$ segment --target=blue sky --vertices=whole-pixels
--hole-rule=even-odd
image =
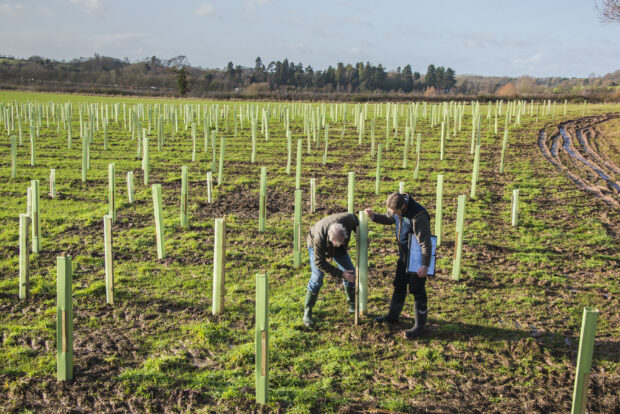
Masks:
[[[208,68],[224,68],[228,62],[253,67],[257,55],[265,62],[285,59],[321,70],[340,61],[346,63],[365,62],[380,63],[390,70],[408,64],[424,75],[429,64],[450,66],[459,74],[585,77],[593,73],[600,75],[620,69],[620,23],[599,24],[593,0],[449,1],[360,1],[348,0],[314,1],[254,0],[202,1],[124,0],[0,0],[0,53],[20,57],[36,55],[58,59],[103,55],[136,60],[155,55],[162,59],[185,54],[191,64]]]

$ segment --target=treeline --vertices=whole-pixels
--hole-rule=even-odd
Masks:
[[[258,56],[255,62],[255,67],[251,70],[244,69],[229,62],[226,69],[226,74],[232,86],[237,87],[246,87],[255,83],[267,83],[272,90],[283,87],[321,89],[350,92],[389,91],[409,93],[416,91],[423,91],[432,86],[438,92],[449,93],[456,85],[455,73],[453,69],[429,65],[424,79],[418,71],[412,71],[411,65],[407,64],[403,68],[399,67],[393,72],[389,72],[380,64],[375,66],[369,63],[358,62],[354,65],[339,63],[334,67],[330,66],[325,70],[316,71],[309,65],[305,67],[301,62],[296,64],[285,59],[281,61],[272,61],[266,67]]]
[[[340,92],[346,93],[367,92],[393,92],[400,93],[423,92],[431,87],[437,93],[453,93],[456,85],[454,69],[429,65],[425,76],[414,70],[409,64],[390,72],[380,64],[376,65],[359,62],[354,65],[339,63],[324,70],[315,70],[310,66],[285,60],[271,62],[265,66],[260,57],[256,58],[255,68],[245,68],[229,62],[225,69],[207,69],[191,66],[184,55],[165,60],[154,56],[139,62],[131,62],[95,54],[93,58],[80,58],[65,62],[34,56],[27,59],[15,59],[11,57],[0,57],[0,84],[7,85],[57,84],[58,86],[76,84],[115,88],[142,89],[197,94],[208,92],[237,92],[249,88],[258,93],[273,91]]]
[[[384,100],[437,99],[492,99],[508,91],[516,97],[549,99],[562,97],[570,99],[586,98],[591,101],[620,100],[620,71],[601,76],[591,76],[587,78],[534,78],[525,75],[518,78],[468,75],[456,75],[453,69],[429,65],[424,73],[414,71],[410,64],[389,71],[381,65],[359,62],[353,65],[340,63],[323,70],[316,70],[311,66],[287,61],[274,61],[265,65],[260,57],[256,58],[254,67],[243,67],[230,62],[222,69],[206,69],[190,65],[185,56],[162,59],[154,56],[135,62],[95,54],[93,57],[59,61],[36,56],[25,59],[17,59],[10,56],[0,56],[0,88],[79,93],[207,97],[226,99],[238,97],[267,99],[348,100]]]

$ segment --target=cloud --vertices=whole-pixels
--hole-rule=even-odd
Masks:
[[[194,11],[193,14],[197,16],[211,16],[215,13],[215,9],[213,5],[210,3],[203,3],[197,7]]]
[[[69,3],[81,6],[85,9],[88,14],[95,15],[102,15],[105,11],[104,5],[102,4],[101,0],[69,0]]]
[[[245,0],[244,4],[245,6],[245,11],[248,13],[253,13],[257,5],[259,6],[263,6],[268,4],[272,1],[270,0]]]
[[[47,7],[43,6],[39,6],[36,8],[36,12],[39,14],[44,15],[50,17],[55,15],[54,11]]]
[[[15,5],[7,3],[1,3],[0,6],[0,12],[3,14],[12,16],[16,16],[22,14],[24,7],[21,5]]]
[[[93,40],[102,44],[131,41],[147,38],[148,36],[142,33],[133,33],[129,32],[127,33],[117,33],[104,35],[94,36]]]
[[[516,67],[521,68],[534,69],[537,65],[541,63],[544,57],[543,53],[539,52],[528,58],[524,59],[517,59],[513,60],[512,64]]]
[[[27,9],[23,5],[19,4],[0,3],[0,14],[7,16],[28,16],[29,14]],[[37,14],[47,16],[51,16],[55,15],[53,11],[49,8],[44,6],[39,5],[31,9]]]
[[[513,38],[499,38],[494,34],[487,32],[477,32],[473,33],[469,33],[461,36],[467,48],[475,49],[491,47],[519,47],[526,46],[532,43],[524,40]]]

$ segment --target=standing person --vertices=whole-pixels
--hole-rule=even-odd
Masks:
[[[347,251],[351,233],[360,224],[355,214],[343,213],[338,213],[323,218],[311,227],[307,240],[309,259],[312,273],[308,284],[305,298],[303,322],[307,326],[312,326],[314,322],[312,318],[312,310],[316,302],[319,291],[323,284],[323,277],[326,272],[337,280],[342,279],[350,313],[355,312],[355,269]],[[337,266],[333,266],[326,260],[332,257]]]
[[[377,318],[377,322],[397,323],[405,302],[408,286],[415,299],[415,324],[412,329],[405,331],[405,338],[412,339],[418,337],[424,329],[427,319],[427,296],[425,286],[428,267],[431,261],[432,247],[430,225],[430,217],[425,208],[415,201],[412,196],[408,194],[392,193],[386,200],[388,215],[374,214],[371,208],[365,210],[372,221],[384,225],[396,224],[396,238],[399,249],[399,258],[397,263],[395,277],[393,283],[394,289],[387,315]],[[415,274],[407,274],[406,265],[408,250],[408,238],[410,233],[418,240],[422,253],[422,265]]]

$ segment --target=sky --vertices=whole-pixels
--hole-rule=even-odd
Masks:
[[[59,60],[102,55],[135,61],[154,56],[164,59],[184,54],[192,65],[207,68],[224,68],[230,60],[236,65],[253,67],[256,57],[260,56],[264,64],[284,59],[320,70],[342,63],[369,62],[392,70],[409,64],[423,75],[430,64],[452,68],[456,73],[499,76],[580,77],[605,74],[620,69],[620,23],[603,24],[599,22],[594,0],[477,0],[470,1],[394,0],[316,0],[312,1],[280,0],[173,1],[167,0],[0,0],[0,54],[23,58],[36,55]]]

